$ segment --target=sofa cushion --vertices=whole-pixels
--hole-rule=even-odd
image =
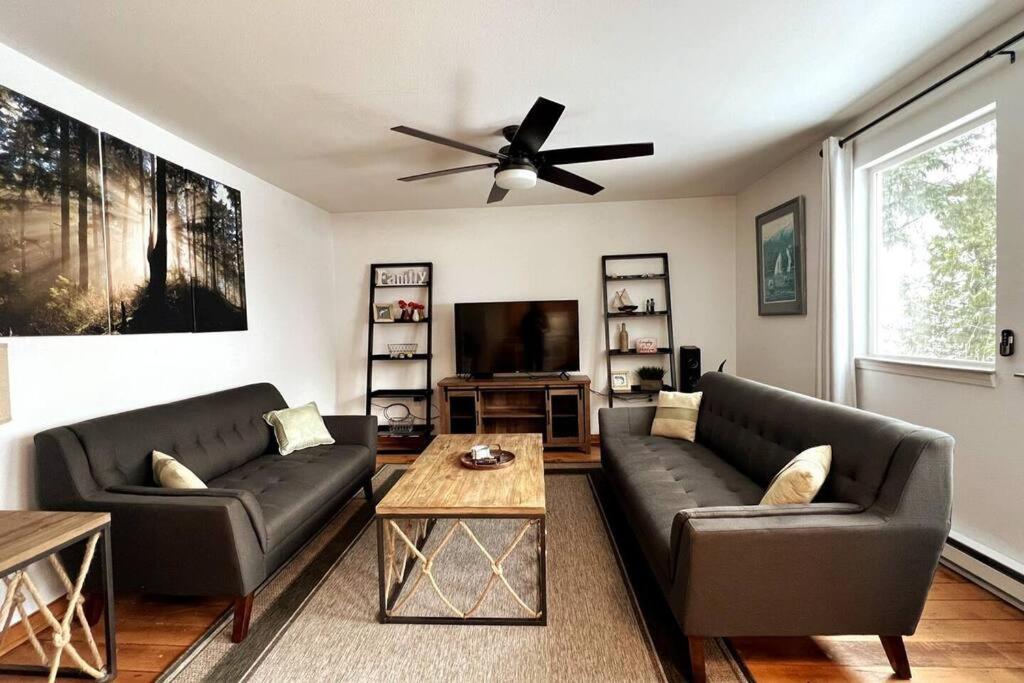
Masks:
[[[359,482],[372,471],[373,458],[368,447],[352,445],[322,445],[301,450],[286,457],[275,454],[261,456],[209,482],[210,487],[245,490],[251,492],[261,506],[268,537],[268,548],[272,550],[321,508]]]
[[[604,467],[613,479],[640,544],[652,565],[665,581],[671,580],[673,560],[671,550],[672,526],[676,513],[686,508],[732,505],[757,505],[763,494],[763,489],[703,445],[664,437],[623,434],[602,437]]]
[[[93,478],[103,488],[119,485],[148,485],[153,484],[150,455],[155,450],[170,453],[203,481],[207,482],[267,452],[271,442],[271,429],[262,419],[263,413],[286,406],[278,390],[270,384],[255,384],[165,404],[158,405],[85,421],[68,426],[79,439],[87,457]]]

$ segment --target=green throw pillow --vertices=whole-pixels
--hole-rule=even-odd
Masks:
[[[315,403],[311,402],[301,407],[271,411],[263,416],[264,420],[273,428],[281,455],[287,455],[295,451],[314,446],[320,445],[335,444],[334,440],[327,429]]]

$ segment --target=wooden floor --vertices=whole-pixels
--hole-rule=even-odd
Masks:
[[[946,568],[940,569],[933,584],[917,634],[906,641],[915,681],[968,682],[977,681],[1024,681],[1024,614]],[[125,597],[117,599],[119,681],[152,681],[215,621],[231,605],[227,599],[165,599],[149,597]],[[733,638],[733,643],[757,681],[890,681],[892,673],[877,637],[858,636],[810,638]],[[36,663],[34,651],[25,643],[0,658],[3,662]],[[546,459],[561,462],[591,462],[598,458],[596,450],[589,454],[546,454]],[[379,457],[380,464],[410,461],[410,457],[392,455]],[[1,677],[3,681],[36,681],[40,678]],[[97,640],[102,639],[100,628],[96,628]]]
[[[931,588],[922,619],[915,635],[905,640],[914,681],[969,682],[1024,681],[1024,613],[946,568],[941,566]],[[808,681],[889,681],[892,673],[878,638],[866,636],[790,638],[737,638],[731,640],[757,681],[803,682]]]

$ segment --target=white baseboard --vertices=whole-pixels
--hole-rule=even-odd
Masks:
[[[990,591],[1019,609],[1024,610],[1024,584],[971,554],[946,543],[942,553],[942,563],[954,571],[971,581]],[[961,544],[966,544],[963,540],[958,539]]]

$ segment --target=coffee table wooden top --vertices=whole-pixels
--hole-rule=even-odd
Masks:
[[[104,525],[110,522],[110,514],[105,512],[7,511],[0,511],[0,575],[6,574],[10,569],[56,548],[73,539],[98,530]]]
[[[378,515],[519,517],[545,514],[542,435],[538,434],[473,434],[469,435],[439,435],[376,506]],[[496,443],[517,456],[513,466],[495,470],[473,470],[463,467],[458,459],[474,445]]]

